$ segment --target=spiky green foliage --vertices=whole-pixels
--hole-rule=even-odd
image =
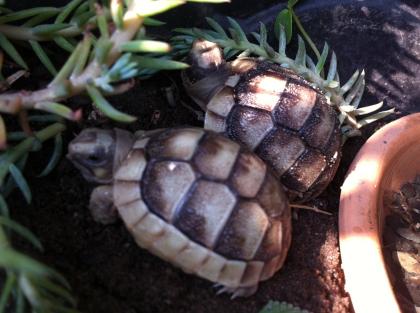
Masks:
[[[182,35],[173,36],[173,46],[178,49],[178,54],[184,54],[189,50],[194,39],[201,38],[216,43],[222,47],[226,58],[253,56],[273,62],[290,69],[307,80],[315,87],[322,91],[328,100],[338,111],[343,134],[348,137],[358,135],[360,128],[367,124],[382,118],[394,112],[392,109],[371,114],[382,107],[382,102],[361,108],[359,107],[365,88],[365,71],[356,71],[346,83],[341,84],[337,70],[337,58],[334,52],[329,53],[329,46],[325,44],[322,54],[314,61],[307,52],[304,40],[298,35],[298,49],[294,58],[289,57],[286,53],[287,40],[288,36],[282,23],[275,23],[275,30],[277,42],[276,47],[271,46],[267,40],[267,30],[265,25],[261,23],[259,33],[253,32],[251,40],[234,18],[227,18],[230,25],[226,32],[213,18],[206,18],[211,29],[186,28],[174,30]],[[325,66],[330,53],[329,66]],[[367,113],[372,115],[363,118]],[[287,20],[283,16],[280,20]]]
[[[29,204],[32,198],[30,187],[22,173],[24,169],[31,151],[39,150],[43,142],[55,137],[53,153],[50,160],[40,175],[46,175],[56,165],[62,150],[61,132],[66,128],[62,123],[55,123],[29,136],[12,132],[10,140],[23,138],[19,143],[0,154],[0,268],[5,269],[5,279],[0,297],[0,313],[13,310],[16,312],[26,312],[25,307],[29,305],[34,312],[76,312],[75,308],[76,304],[75,300],[71,295],[70,287],[64,277],[52,269],[25,255],[15,250],[11,244],[11,236],[16,235],[28,241],[38,250],[43,251],[42,244],[31,231],[11,220],[10,215],[10,210],[6,202],[6,198],[14,188],[18,188]]]
[[[271,301],[258,313],[310,313],[309,311],[303,310],[288,303],[284,302]]]
[[[94,106],[109,118],[122,122],[130,122],[136,119],[116,110],[104,96],[126,91],[132,84],[128,81],[135,77],[145,78],[160,70],[186,68],[186,64],[171,60],[167,53],[172,48],[166,43],[155,41],[146,35],[145,26],[158,26],[164,23],[149,17],[183,4],[188,0],[110,0],[109,5],[102,5],[103,1],[72,0],[63,8],[47,7],[38,7],[16,12],[0,7],[0,92],[11,88],[12,83],[32,70],[22,51],[22,47],[32,50],[52,77],[51,82],[41,90],[8,92],[0,95],[0,268],[5,274],[5,280],[0,287],[0,312],[34,312],[39,313],[76,312],[76,304],[68,284],[62,276],[48,267],[14,249],[11,243],[11,235],[18,235],[31,243],[38,249],[42,250],[42,244],[29,230],[11,220],[6,200],[11,191],[17,188],[29,204],[32,198],[31,188],[23,173],[31,151],[40,151],[45,140],[54,139],[54,148],[49,160],[38,176],[44,176],[51,172],[59,161],[63,148],[61,133],[65,128],[63,119],[78,120],[82,117],[81,109],[73,111],[63,101],[82,93],[88,94]],[[5,120],[1,114],[18,115],[22,131],[7,132]],[[61,48],[60,57],[67,56],[67,60],[61,65],[55,62],[50,50],[45,47],[44,42],[49,42]],[[22,68],[8,77],[3,77],[2,73],[5,57]],[[51,124],[38,132],[32,129],[37,122]],[[197,2],[226,2],[226,0],[193,0]],[[32,116],[32,109],[43,112]]]

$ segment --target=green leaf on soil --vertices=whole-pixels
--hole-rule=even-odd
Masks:
[[[21,171],[18,167],[13,164],[9,164],[9,172],[13,178],[16,184],[21,191],[24,196],[24,197],[28,204],[31,202],[32,195],[28,184]]]
[[[283,9],[285,10],[280,11],[275,20],[274,27],[275,34],[277,38],[280,36],[281,25],[283,26],[286,33],[287,44],[288,43],[290,43],[292,37],[293,27],[292,15],[290,11],[287,9]]]

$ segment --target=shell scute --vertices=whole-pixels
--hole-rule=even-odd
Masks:
[[[240,202],[232,213],[231,217],[225,226],[215,249],[215,251],[232,259],[249,260],[253,259],[263,240],[270,223],[270,222],[265,212],[258,203],[252,202]]]
[[[201,144],[194,158],[194,163],[202,174],[211,179],[226,179],[230,174],[232,168],[236,161],[240,148],[238,144],[224,137],[216,137],[212,135],[206,137]]]
[[[280,176],[284,174],[296,161],[305,151],[305,142],[295,133],[283,128],[278,128],[267,136],[265,138],[261,143],[256,150],[257,154],[261,156],[265,160],[274,167],[276,173]]]
[[[214,246],[218,238],[236,203],[236,198],[227,186],[223,184],[204,180],[197,181],[197,183],[189,198],[179,213],[174,223],[175,226],[191,238],[203,245],[210,248]]]
[[[189,164],[185,162],[173,161],[158,161],[151,165],[146,173],[144,178],[143,189],[144,198],[147,202],[151,210],[156,213],[167,221],[172,221],[176,213],[177,208],[181,205],[183,201],[194,182],[196,178],[195,172]]]
[[[250,107],[238,105],[236,105],[232,110],[227,121],[227,133],[230,138],[251,149],[255,149],[273,128],[274,124],[271,116],[268,112]]]

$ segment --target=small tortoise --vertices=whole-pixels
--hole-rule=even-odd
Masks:
[[[252,58],[239,58],[227,64],[223,58],[223,53],[217,45],[209,41],[195,40],[188,58],[191,67],[183,73],[183,81],[187,91],[206,113],[204,127],[223,134],[253,151],[272,167],[289,193],[290,198],[299,201],[311,199],[323,191],[335,175],[341,156],[341,134],[337,114],[321,91],[315,88],[307,81],[290,70],[273,63]]]
[[[219,291],[233,292],[233,296],[248,296],[256,292],[259,281],[268,279],[283,265],[291,240],[291,213],[287,197],[281,184],[261,159],[245,148],[217,133],[197,128],[177,128],[148,132],[134,136],[120,129],[111,130],[85,129],[70,143],[68,157],[88,181],[104,184],[94,189],[90,201],[90,209],[95,220],[104,223],[112,223],[119,214],[139,246],[183,269],[186,273],[193,273],[224,287]]]

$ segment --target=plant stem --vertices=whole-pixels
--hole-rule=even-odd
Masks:
[[[79,94],[84,91],[88,82],[100,76],[103,64],[98,63],[94,58],[91,62],[80,75],[69,78],[68,82],[70,93],[64,95],[57,92],[57,85],[51,84],[46,88],[36,91],[30,92],[26,91],[22,91],[14,93],[0,95],[0,112],[11,113],[15,113],[22,109],[32,109],[37,102],[58,102],[65,98]],[[106,66],[112,64],[121,54],[119,47],[133,38],[141,26],[144,18],[136,14],[135,10],[138,1],[132,1],[130,6],[124,16],[124,28],[115,30],[109,40],[113,44],[105,62]]]
[[[311,39],[310,37],[305,30],[298,17],[295,13],[293,9],[294,8],[289,8],[290,11],[292,15],[294,21],[297,27],[301,33],[304,38],[307,42],[315,54],[318,60],[319,60],[321,55],[319,51],[314,43]]]
[[[9,167],[7,164],[15,163],[17,161],[24,155],[30,151],[33,145],[36,140],[43,142],[53,137],[59,133],[65,130],[65,125],[60,123],[55,123],[35,133],[35,135],[27,138],[11,149],[3,155],[5,157],[1,160],[3,164],[0,168],[0,188],[3,184],[3,180],[8,172]]]

